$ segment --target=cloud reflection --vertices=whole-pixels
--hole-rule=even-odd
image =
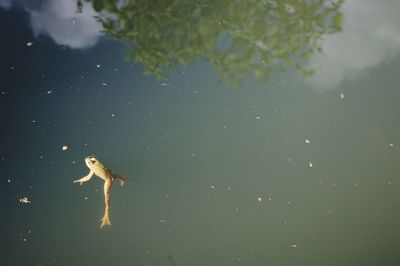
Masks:
[[[101,35],[100,31],[103,27],[92,17],[97,14],[93,9],[90,4],[86,4],[81,13],[76,13],[77,7],[76,1],[54,0],[41,1],[1,0],[0,3],[0,7],[7,9],[16,6],[24,9],[30,15],[30,23],[35,36],[45,35],[50,37],[55,43],[72,48],[86,48],[95,45]]]
[[[316,54],[311,64],[317,70],[315,74],[306,80],[306,83],[310,85],[318,91],[322,91],[339,87],[342,81],[353,79],[363,75],[363,71],[378,65],[387,59],[397,56],[400,52],[400,20],[398,19],[400,11],[400,3],[396,0],[388,0],[383,4],[382,2],[373,0],[352,0],[344,3],[342,10],[345,20],[342,32],[335,34],[325,36],[322,44],[323,48],[323,54]]]

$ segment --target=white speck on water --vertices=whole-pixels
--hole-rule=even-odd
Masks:
[[[160,139],[163,139],[169,137],[169,136],[168,132],[167,134],[160,136]]]
[[[262,202],[262,198],[260,197],[259,197],[256,199],[260,202]]]
[[[293,248],[297,248],[297,244],[293,244],[289,245],[289,247]]]
[[[113,113],[110,115],[113,117],[115,117],[115,114]]]
[[[256,118],[257,120],[261,119],[261,116],[257,116]]]
[[[212,190],[213,189],[216,187],[213,185],[210,186]]]
[[[20,198],[20,202],[24,204],[29,204],[32,202],[26,197],[22,197],[24,198]]]
[[[54,91],[50,90],[49,90],[45,93],[48,94],[50,94]]]
[[[32,120],[32,123],[36,123],[36,120]]]
[[[309,167],[312,168],[313,166],[313,164],[310,160],[309,162]]]
[[[103,82],[102,84],[101,82],[101,85],[106,86],[109,84]]]
[[[392,142],[390,145],[389,143],[389,147],[394,147],[394,144]]]
[[[6,180],[9,182],[7,183],[11,183],[11,179]]]
[[[162,220],[161,218],[160,223],[165,223],[167,221],[163,219]]]
[[[101,66],[102,65],[98,64],[97,63],[96,68],[100,68]]]
[[[305,141],[306,144],[310,144],[310,140],[306,138]]]
[[[170,84],[168,83],[160,83],[160,85],[165,86],[170,86]]]
[[[344,97],[344,93],[341,93],[340,96],[341,99],[345,98]]]
[[[64,151],[68,150],[69,147],[67,145],[63,145],[62,148],[63,152]]]
[[[88,197],[84,197],[84,200],[88,200]]]
[[[30,47],[34,44],[32,42],[28,42],[25,44],[29,47]]]

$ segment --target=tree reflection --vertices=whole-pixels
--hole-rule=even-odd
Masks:
[[[311,0],[167,0],[84,0],[91,3],[96,11],[101,12],[98,18],[107,34],[122,40],[128,40],[127,58],[143,65],[145,73],[163,79],[180,64],[186,65],[197,60],[203,60],[210,63],[220,74],[221,80],[230,85],[237,86],[250,74],[261,80],[268,80],[271,75],[293,69],[299,72],[305,77],[313,74],[314,70],[307,67],[308,63],[316,51],[322,51],[319,43],[324,34],[331,34],[341,30],[343,18],[339,9],[344,1]],[[82,9],[82,0],[78,0],[78,9]]]

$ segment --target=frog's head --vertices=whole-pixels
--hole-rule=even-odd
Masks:
[[[88,167],[91,168],[91,166],[97,162],[97,158],[96,160],[95,156],[88,156],[85,158],[85,162]]]

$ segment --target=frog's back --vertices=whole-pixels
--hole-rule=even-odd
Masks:
[[[104,179],[107,178],[112,178],[112,172],[100,161],[98,159],[94,168],[95,172],[96,175]]]

